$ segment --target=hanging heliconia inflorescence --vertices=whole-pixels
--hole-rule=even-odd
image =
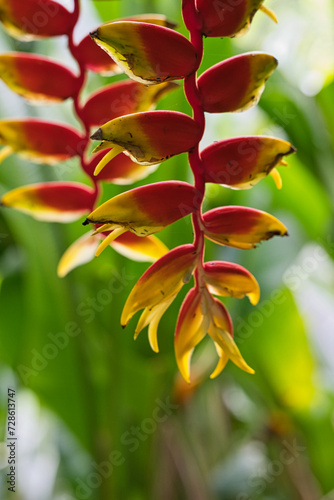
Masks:
[[[246,33],[256,12],[260,9],[275,20],[274,14],[263,5],[263,0],[241,0],[233,3],[214,0],[182,0],[182,15],[191,40],[175,31],[175,26],[162,15],[150,14],[119,20],[102,25],[78,44],[74,43],[73,34],[80,12],[79,0],[75,0],[74,11],[70,12],[54,0],[0,0],[0,20],[11,35],[23,41],[63,35],[68,36],[68,47],[78,66],[77,73],[46,57],[19,52],[0,55],[0,77],[12,90],[32,103],[53,103],[72,98],[75,112],[83,126],[81,131],[63,124],[33,118],[0,120],[0,161],[15,153],[33,162],[53,165],[77,155],[92,187],[74,182],[50,182],[18,187],[3,196],[1,205],[14,208],[43,221],[70,222],[87,215],[84,224],[92,224],[92,229],[66,250],[58,265],[58,275],[62,276],[101,253],[109,245],[122,254],[135,260],[154,262],[132,289],[122,312],[121,322],[124,327],[138,311],[142,310],[135,332],[135,338],[146,326],[152,350],[158,351],[157,330],[160,319],[185,284],[194,278],[194,284],[184,299],[176,324],[175,349],[177,363],[183,378],[189,382],[191,356],[196,345],[208,334],[214,342],[220,360],[210,377],[218,376],[229,359],[244,371],[254,373],[242,357],[233,337],[232,321],[224,305],[215,296],[247,297],[254,306],[259,300],[259,286],[252,274],[240,265],[219,261],[205,262],[204,255],[206,238],[220,245],[249,249],[274,236],[288,234],[285,225],[267,212],[240,206],[224,206],[202,213],[206,183],[215,183],[235,189],[250,189],[269,173],[279,189],[281,181],[277,166],[287,164],[282,158],[296,151],[289,142],[274,137],[258,136],[236,137],[215,142],[201,151],[199,145],[205,129],[205,113],[241,112],[258,103],[266,81],[278,65],[274,56],[258,52],[242,54],[220,62],[198,76],[203,54],[203,37],[236,37]],[[143,179],[170,157],[188,152],[189,165],[194,175],[194,185],[176,180],[154,183],[127,191],[97,206],[102,182],[124,185]],[[194,241],[169,250],[154,234],[189,214],[192,218]],[[162,96],[178,87],[174,80],[184,80],[185,95],[194,112],[192,117],[180,112],[154,110],[155,105]],[[104,87],[82,102],[81,95],[88,71],[111,75],[123,72],[131,78]],[[91,156],[88,152],[91,139],[99,142]]]

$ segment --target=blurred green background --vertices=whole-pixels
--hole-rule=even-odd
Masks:
[[[334,40],[333,36],[334,4],[331,0],[269,0],[265,3],[276,12],[280,23],[276,26],[261,11],[255,16],[250,33],[241,39],[205,39],[205,56],[200,72],[227,57],[247,51],[263,50],[276,56],[280,63],[256,108],[237,115],[208,115],[203,146],[229,136],[261,134],[287,138],[299,151],[289,159],[289,169],[280,168],[284,189],[277,191],[270,177],[248,191],[234,191],[215,185],[207,186],[206,209],[226,204],[241,204],[270,212],[288,225],[290,238],[269,240],[250,252],[207,245],[206,260],[222,259],[242,264],[258,278],[262,293],[259,305],[254,308],[246,300],[225,300],[233,319],[236,340],[244,357],[257,373],[252,377],[229,364],[222,374],[213,381],[207,377],[214,364],[208,342],[200,346],[194,357],[194,383],[188,387],[178,375],[172,347],[176,319],[185,289],[165,314],[159,326],[160,354],[153,354],[149,347],[145,331],[133,343],[134,319],[123,332],[118,321],[127,294],[149,264],[132,262],[111,249],[63,279],[56,278],[56,266],[64,250],[85,231],[80,221],[66,225],[42,223],[15,211],[1,210],[0,217],[0,485],[0,497],[27,500],[148,500],[329,500],[334,498],[334,409],[333,405],[334,359],[334,237],[332,220],[334,192]],[[159,12],[180,23],[178,29],[186,35],[180,16],[180,0],[89,1],[83,0],[78,40],[101,23],[119,17],[146,12]],[[0,194],[21,185],[48,180],[79,180],[88,184],[75,159],[55,167],[35,165],[13,156],[0,165]],[[0,83],[0,117],[40,116],[77,125],[70,102],[55,106],[32,107]],[[6,420],[8,387],[16,388],[19,462],[16,495],[7,491]],[[16,42],[1,29],[1,51],[18,50],[53,56],[75,68],[62,39],[24,43]],[[156,172],[137,184],[173,179],[191,180],[186,154],[163,163]],[[162,231],[159,236],[170,248],[192,241],[191,223],[187,218]],[[160,108],[190,112],[181,88],[158,103]],[[85,95],[115,79],[90,74]],[[107,185],[102,199],[121,193],[125,188]],[[61,344],[58,339],[71,330],[76,333]]]

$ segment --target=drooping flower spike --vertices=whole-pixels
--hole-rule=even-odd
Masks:
[[[206,148],[200,153],[204,164],[204,176],[206,182],[216,183],[236,189],[248,189],[252,187],[269,174],[273,176],[278,188],[282,187],[279,173],[275,167],[282,165],[287,165],[283,158],[295,152],[295,148],[288,142],[277,138],[262,136],[243,136],[224,140],[212,144]]]
[[[254,52],[233,57],[214,65],[198,77],[197,72],[203,56],[203,37],[240,36],[247,31],[256,12],[261,9],[276,21],[274,14],[263,5],[263,0],[240,0],[231,2],[218,0],[182,0],[182,15],[190,34],[190,40],[172,29],[176,27],[163,16],[151,14],[118,20],[105,24],[76,44],[74,40],[74,30],[80,14],[80,1],[76,0],[73,11],[68,11],[57,0],[0,0],[0,20],[11,34],[22,40],[32,40],[66,34],[69,51],[78,64],[76,73],[43,56],[15,53],[0,55],[0,77],[15,92],[30,100],[48,103],[71,99],[83,132],[67,126],[38,119],[0,120],[0,162],[14,152],[31,161],[53,165],[77,155],[93,187],[73,182],[49,182],[20,187],[4,195],[1,206],[17,209],[43,221],[69,222],[89,214],[84,224],[92,223],[93,228],[69,247],[59,262],[58,275],[64,276],[77,267],[91,260],[108,246],[132,260],[155,262],[134,285],[124,307],[121,322],[124,327],[138,311],[143,310],[135,330],[135,338],[147,325],[151,347],[158,352],[157,329],[160,319],[185,284],[194,276],[194,285],[183,302],[176,326],[175,349],[177,363],[184,378],[190,381],[190,362],[194,348],[208,334],[214,342],[220,360],[210,377],[218,376],[229,359],[246,372],[253,373],[242,357],[234,341],[231,318],[223,304],[215,296],[247,297],[254,306],[260,297],[259,284],[248,270],[234,263],[217,261],[203,262],[206,239],[224,245],[248,250],[272,236],[288,234],[285,225],[269,214],[252,208],[224,205],[202,214],[206,183],[218,183],[233,189],[249,189],[269,174],[280,189],[282,180],[276,167],[287,164],[282,158],[296,151],[289,142],[271,137],[255,136],[238,137],[215,142],[200,152],[199,144],[205,130],[205,113],[239,112],[250,108],[258,102],[267,80],[277,66],[277,60],[269,54]],[[170,157],[187,152],[195,186],[179,181],[167,181],[139,187],[120,194],[96,207],[102,181],[124,185],[144,178]],[[195,243],[182,245],[171,251],[153,234],[191,213]],[[174,111],[152,111],[160,97],[179,86],[171,81],[183,79],[186,98],[193,109],[193,117]],[[133,81],[123,80],[104,87],[82,101],[87,70],[110,75],[125,72]],[[99,127],[90,138],[101,142],[88,158],[89,136],[93,127]]]
[[[107,162],[123,151],[130,156],[132,160],[142,165],[152,165],[160,163],[175,155],[192,150],[198,142],[201,136],[201,130],[199,124],[187,115],[173,111],[151,111],[147,112],[131,114],[114,119],[100,127],[90,138],[103,142],[93,152],[108,148],[113,148],[96,167],[96,175],[100,172]]]
[[[135,339],[142,329],[149,325],[148,333],[150,344],[153,350],[158,352],[157,333],[158,324],[162,316],[173,301],[185,283],[189,281],[193,272],[198,255],[194,246],[189,244],[178,247],[172,250],[155,262],[142,276],[133,288],[127,300],[122,313],[121,320],[122,327],[125,327],[133,316],[140,310],[144,310],[138,322],[135,332]]]
[[[145,84],[154,84],[172,80],[184,79],[197,68],[197,56],[195,48],[184,36],[168,28],[147,23],[131,21],[120,21],[103,25],[90,35],[104,50],[106,50],[128,76],[133,79]]]
[[[203,73],[198,80],[198,86],[201,98],[201,102],[204,110],[211,113],[231,112],[244,111],[256,105],[264,89],[265,82],[277,67],[278,62],[273,56],[263,53],[252,52],[235,56],[215,65]]]

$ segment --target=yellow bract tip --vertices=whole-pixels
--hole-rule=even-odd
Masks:
[[[247,295],[249,299],[251,304],[255,306],[256,305],[258,304],[260,297],[260,289],[259,289],[255,291],[247,294]]]
[[[270,9],[269,8],[262,5],[260,8],[260,10],[270,17],[275,23],[278,23],[278,20],[276,14]]]

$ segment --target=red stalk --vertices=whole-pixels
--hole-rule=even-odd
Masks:
[[[77,90],[73,97],[74,110],[85,131],[85,137],[83,146],[79,154],[81,166],[85,173],[89,175],[94,185],[94,201],[92,205],[92,210],[94,209],[101,190],[96,178],[89,173],[88,164],[85,158],[85,152],[89,143],[90,135],[89,124],[85,123],[83,109],[83,107],[80,102],[80,94],[86,79],[86,69],[80,57],[78,50],[78,46],[74,42],[74,30],[80,15],[80,0],[74,0],[74,9],[72,15],[72,27],[68,34],[68,47],[73,57],[76,61],[79,67],[78,84]]]
[[[192,216],[192,220],[194,231],[194,245],[198,251],[199,256],[198,260],[199,264],[196,268],[194,275],[196,287],[199,288],[203,285],[201,281],[204,256],[204,234],[201,228],[202,212],[202,206],[205,193],[205,183],[203,169],[203,165],[199,151],[199,143],[203,135],[205,127],[205,118],[204,111],[202,107],[197,82],[197,71],[201,63],[203,55],[203,40],[201,32],[201,24],[195,4],[195,0],[182,0],[182,13],[185,24],[190,34],[190,40],[196,49],[198,61],[196,70],[184,80],[184,88],[186,97],[193,110],[193,119],[200,125],[202,134],[194,150],[189,153],[189,163],[194,176],[195,187],[198,194],[198,201],[197,199],[198,208]]]

